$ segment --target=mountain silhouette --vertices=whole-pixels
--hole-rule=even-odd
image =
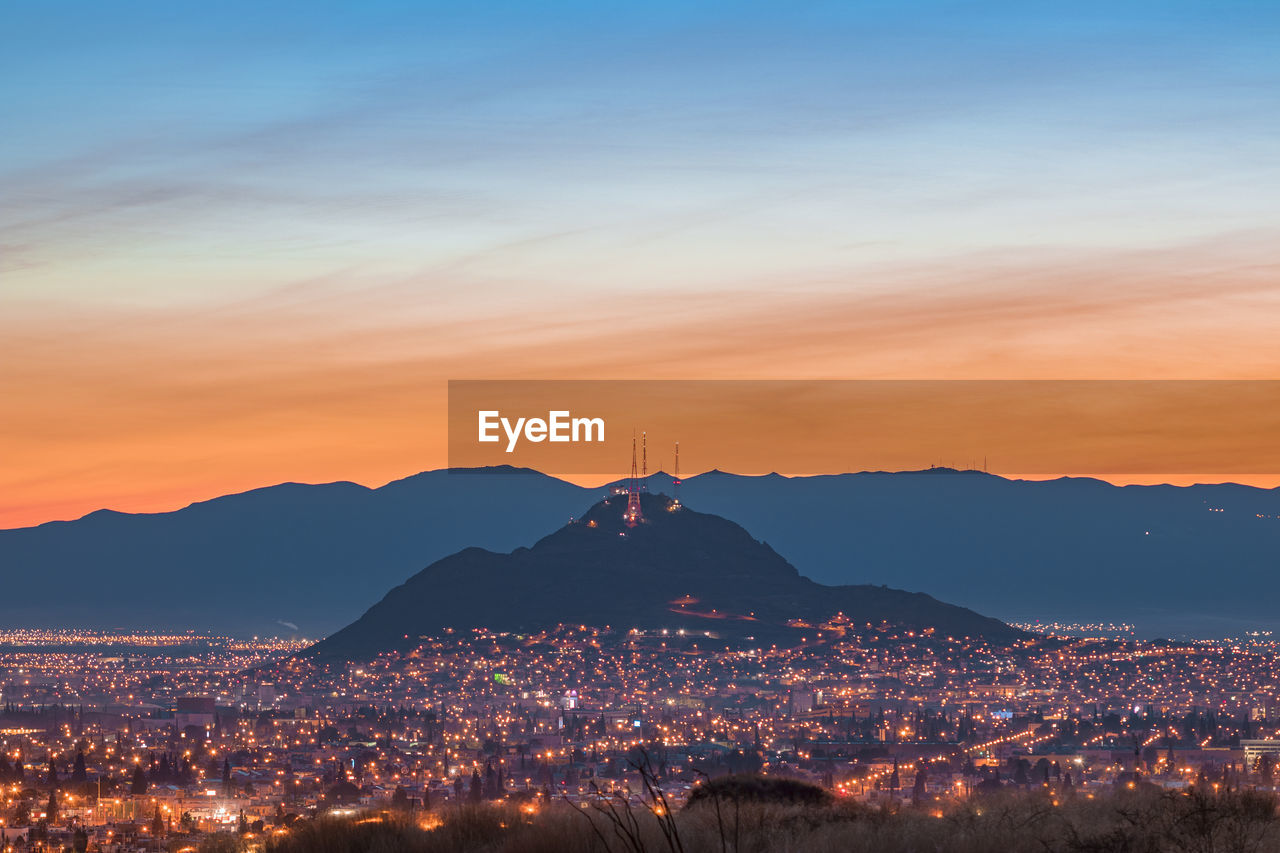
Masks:
[[[135,515],[101,510],[78,520],[0,531],[0,565],[6,582],[0,597],[0,619],[6,625],[26,627],[141,628],[222,632],[240,635],[321,637],[348,623],[392,586],[435,559],[474,544],[506,550],[529,543],[564,521],[596,493],[527,469],[499,468],[429,471],[373,489],[347,482],[320,485],[284,484],[196,503],[174,512]],[[520,514],[497,519],[495,509],[513,499],[525,506]]]
[[[936,469],[914,472],[870,472],[806,477],[748,476],[711,472],[686,479],[679,488],[684,503],[733,520],[768,542],[804,575],[822,584],[873,584],[917,591],[1006,620],[1126,621],[1138,624],[1140,635],[1238,636],[1243,629],[1280,629],[1273,601],[1280,573],[1280,490],[1231,485],[1119,487],[1093,479],[1014,480],[972,471]],[[434,561],[472,545],[503,553],[532,543],[602,497],[607,489],[580,487],[533,471],[505,468],[426,472],[373,489],[351,483],[275,486],[209,500],[168,513],[134,514],[100,511],[80,519],[0,532],[0,566],[5,582],[0,618],[10,626],[195,630],[248,634],[288,634],[293,623],[304,637],[323,637],[355,619],[392,587]],[[670,476],[650,475],[650,491],[672,491]]]
[[[497,631],[528,632],[567,624],[611,627],[622,634],[633,629],[666,630],[671,634],[798,641],[814,634],[814,626],[840,614],[850,627],[889,624],[915,630],[934,629],[944,635],[1011,639],[1022,633],[998,621],[920,594],[874,586],[823,586],[804,577],[780,555],[731,520],[687,508],[676,509],[666,495],[643,494],[641,500],[645,520],[631,528],[622,521],[628,497],[619,494],[598,502],[585,514],[528,547],[505,554],[470,547],[434,563],[395,588],[355,622],[310,649],[313,656],[351,660],[416,645],[419,637],[479,627]]]

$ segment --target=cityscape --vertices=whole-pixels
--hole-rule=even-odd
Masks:
[[[405,653],[334,665],[297,657],[306,641],[17,631],[0,634],[5,845],[73,846],[78,833],[96,850],[179,849],[220,833],[237,833],[250,842],[286,835],[297,820],[401,810],[427,825],[463,805],[514,803],[525,809],[584,808],[612,796],[645,805],[642,752],[651,763],[665,802],[677,808],[707,779],[749,773],[803,780],[848,801],[939,810],[1005,789],[1060,797],[1103,798],[1136,784],[1177,792],[1200,788],[1276,791],[1275,755],[1280,754],[1280,643],[1258,638],[1184,644],[1091,636],[1038,635],[1001,644],[879,625],[854,625],[837,614],[795,647],[723,645],[672,631],[562,626],[527,636],[476,629],[424,638]]]
[[[821,2],[465,3],[454,0],[7,2],[0,3],[0,841],[0,853],[1280,853],[1280,146],[1280,3],[1274,0]]]

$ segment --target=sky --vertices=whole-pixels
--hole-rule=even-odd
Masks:
[[[0,528],[75,517],[102,507],[149,512],[280,481],[379,483],[446,464],[446,380],[541,378],[1279,378],[1280,262],[1280,6],[1273,2],[497,3],[18,3],[0,10]]]

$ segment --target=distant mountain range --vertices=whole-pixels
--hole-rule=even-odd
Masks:
[[[480,473],[427,472],[372,489],[346,482],[318,485],[283,484],[197,503],[175,512],[137,515],[101,510],[76,521],[47,523],[33,528],[0,531],[0,563],[6,588],[0,598],[0,624],[25,627],[154,628],[245,634],[323,636],[348,623],[381,597],[386,590],[440,557],[472,545],[507,550],[530,543],[587,506],[597,493],[533,472],[495,469]]]
[[[838,616],[837,631],[857,630],[884,622],[914,630],[934,629],[941,635],[1009,640],[1023,635],[1005,624],[924,595],[876,586],[823,586],[801,576],[786,560],[730,520],[676,506],[666,495],[643,494],[643,520],[631,527],[623,522],[626,495],[603,499],[578,518],[532,545],[504,555],[472,547],[437,561],[392,590],[355,622],[308,650],[311,656],[348,660],[369,659],[380,652],[414,647],[422,636],[438,636],[447,628],[526,632],[563,624],[609,626],[624,637],[632,629],[667,630],[672,642],[705,643],[728,639],[794,643],[815,637],[815,626]]]
[[[713,472],[690,478],[680,486],[683,503],[696,510],[729,518],[772,546],[805,576],[824,584],[881,584],[928,594],[1003,619],[1111,620],[1137,623],[1141,634],[1220,636],[1248,629],[1280,629],[1272,597],[1280,582],[1280,491],[1233,485],[1117,487],[1090,478],[1019,482],[981,473],[937,469],[919,472],[846,474],[816,477],[744,476]],[[388,590],[435,561],[473,545],[500,553],[529,545],[597,502],[606,490],[582,488],[535,472],[501,468],[423,473],[373,490],[350,483],[275,486],[197,503],[176,512],[133,515],[100,510],[81,519],[0,532],[0,618],[6,626],[193,629],[249,634],[327,635],[359,616]],[[671,492],[669,476],[650,476],[650,490]]]

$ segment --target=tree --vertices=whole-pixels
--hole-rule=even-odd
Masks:
[[[404,812],[409,811],[409,804],[407,792],[403,786],[398,785],[395,789],[391,801],[391,809],[395,811]]]
[[[497,777],[491,762],[486,762],[486,766],[483,786],[484,796],[489,799],[496,799],[499,795]]]
[[[148,788],[148,781],[145,774],[140,765],[135,767],[131,783],[130,793],[134,795],[146,795]]]
[[[473,770],[470,786],[469,794],[469,798],[472,803],[480,803],[483,798],[482,781],[478,770]]]
[[[55,789],[50,791],[49,799],[46,805],[46,819],[49,824],[53,824],[57,822],[59,807],[57,799],[57,791]]]
[[[46,785],[55,786],[58,784],[58,775],[56,762],[52,754],[49,759],[48,767],[46,777]]]
[[[164,824],[158,804],[155,809],[153,818],[151,824],[151,829],[153,837],[158,838],[162,837],[164,833]]]
[[[913,800],[918,804],[924,799],[926,792],[927,773],[923,761],[921,761],[915,777],[913,788]]]
[[[74,784],[84,784],[87,780],[87,772],[85,758],[82,750],[77,753],[70,781]]]
[[[352,783],[343,779],[331,787],[326,794],[327,799],[336,802],[350,802],[356,800],[360,795],[360,789]]]
[[[88,846],[88,836],[86,831],[82,828],[77,827],[73,835],[73,850],[77,853],[86,853]]]

